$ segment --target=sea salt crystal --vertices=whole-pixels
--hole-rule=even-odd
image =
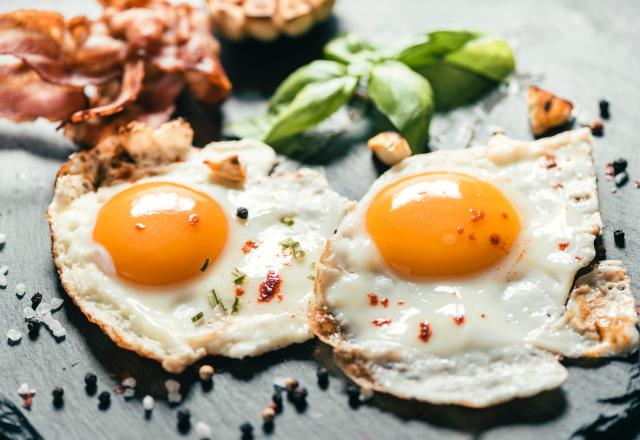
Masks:
[[[6,242],[6,234],[4,233],[0,233],[0,247],[3,246]]]
[[[26,287],[24,283],[20,283],[16,285],[15,290],[16,295],[21,298],[25,295],[26,291]]]
[[[149,411],[153,410],[155,403],[155,401],[153,397],[149,395],[146,395],[143,399],[142,404],[145,411]]]
[[[182,398],[182,395],[178,392],[169,392],[167,396],[167,399],[169,403],[174,404],[181,402]]]
[[[61,327],[52,329],[52,333],[55,338],[64,338],[66,335],[66,330],[64,327],[60,326]]]
[[[59,309],[62,305],[64,301],[60,298],[55,297],[51,299],[50,306],[52,311],[55,311]]]
[[[126,377],[121,383],[122,386],[129,388],[135,388],[136,386],[136,379],[132,377]]]
[[[30,391],[30,389],[27,383],[23,383],[19,386],[18,390],[18,394],[21,396],[25,396],[29,395]]]
[[[195,431],[196,435],[199,440],[206,440],[211,438],[212,432],[210,425],[204,422],[200,421],[198,421],[195,426]]]
[[[6,288],[8,281],[5,275],[1,275],[0,273],[0,288]]]
[[[0,275],[6,275],[8,273],[9,269],[10,268],[6,265],[2,265],[4,266],[0,266]]]
[[[45,314],[50,312],[52,308],[50,304],[45,302],[41,302],[37,307],[35,310],[36,314],[41,315],[45,315]]]
[[[169,394],[170,393],[178,393],[180,389],[181,385],[178,381],[171,379],[169,379],[165,381],[165,387]]]
[[[19,342],[20,341],[22,337],[22,333],[14,329],[10,329],[7,333],[7,337],[10,342],[15,343]]]
[[[36,317],[36,312],[30,307],[25,307],[23,311],[23,312],[25,319],[30,320]]]

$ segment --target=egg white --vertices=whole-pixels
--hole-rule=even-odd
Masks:
[[[55,197],[49,210],[55,255],[62,283],[78,304],[116,340],[124,338],[142,354],[161,360],[167,370],[177,372],[207,353],[236,357],[252,356],[312,338],[306,316],[306,308],[313,285],[314,265],[326,242],[345,213],[350,203],[331,189],[323,176],[314,170],[304,169],[292,173],[268,175],[277,160],[271,148],[258,141],[212,143],[201,150],[192,148],[184,160],[169,165],[158,175],[141,179],[134,183],[122,183],[88,192],[66,204],[64,198]],[[229,225],[228,239],[220,256],[200,275],[179,283],[156,287],[141,286],[122,279],[116,273],[108,252],[91,238],[97,215],[102,205],[114,195],[133,185],[152,181],[168,181],[182,184],[207,194],[218,203],[226,214]],[[226,185],[212,179],[204,160],[214,161],[235,153],[246,168],[247,179],[242,187]],[[276,271],[282,279],[280,300],[276,297],[269,302],[257,302],[258,288],[270,269]],[[238,313],[231,313],[236,287],[232,273],[235,268],[247,275],[241,287],[245,292],[239,299]],[[288,237],[298,241],[306,255],[298,260],[283,250],[279,243]],[[207,295],[213,289],[228,311],[211,306]],[[237,207],[246,207],[250,214],[246,221],[235,216]],[[247,255],[241,251],[244,243],[250,240],[259,245]],[[293,217],[295,224],[288,226],[280,221],[283,216]],[[190,318],[202,311],[205,318],[195,323]]]
[[[591,137],[587,130],[578,130],[533,143],[513,141],[502,136],[494,138],[487,147],[440,151],[408,158],[388,171],[376,181],[355,210],[346,217],[327,247],[316,286],[315,327],[320,337],[335,345],[340,363],[350,376],[376,388],[403,396],[439,403],[457,403],[470,406],[487,406],[517,396],[525,396],[561,385],[567,374],[555,355],[544,350],[576,356],[575,342],[582,337],[565,323],[566,303],[577,271],[590,263],[595,255],[593,243],[602,226],[598,206],[595,174],[591,153]],[[522,228],[510,253],[501,261],[485,270],[459,277],[430,277],[407,279],[399,276],[387,266],[367,231],[365,218],[370,202],[380,190],[399,179],[428,171],[450,171],[474,176],[489,181],[503,192],[521,214]],[[624,329],[632,334],[626,344],[610,348],[608,355],[624,352],[637,344],[637,332],[633,325]],[[432,334],[426,344],[417,337],[420,321],[429,322]],[[369,306],[369,292],[389,300],[388,307]],[[371,321],[379,318],[392,320],[388,326],[374,326]],[[559,338],[558,327],[566,328],[573,336]],[[334,322],[334,334],[322,329],[326,322]],[[454,321],[456,314],[464,317],[462,324]],[[560,242],[568,242],[566,249],[559,247]],[[537,368],[534,378],[531,374],[531,368]]]

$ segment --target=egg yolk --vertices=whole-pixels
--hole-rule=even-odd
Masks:
[[[186,186],[169,182],[152,182],[132,186],[109,199],[99,211],[92,237],[108,251],[119,275],[127,280],[146,285],[161,285],[187,279],[197,274],[206,262],[213,262],[222,250],[227,239],[228,230],[227,219],[220,205],[207,195]]]
[[[411,276],[446,276],[468,274],[490,266],[505,256],[514,244],[521,227],[520,218],[515,208],[500,190],[487,181],[465,174],[446,172],[427,172],[398,180],[381,190],[372,200],[366,214],[366,222],[368,231],[387,264],[400,274]]]

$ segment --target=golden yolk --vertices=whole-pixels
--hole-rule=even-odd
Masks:
[[[206,260],[213,261],[220,254],[226,242],[228,231],[227,219],[221,207],[207,195],[183,185],[169,182],[153,182],[133,186],[117,194],[107,201],[99,211],[93,234],[94,240],[106,248],[114,263],[117,273],[127,280],[146,285],[161,285],[186,279],[198,273]]]
[[[387,263],[401,275],[416,276],[446,276],[467,274],[487,267],[497,262],[507,254],[515,242],[521,226],[519,215],[514,207],[501,191],[488,182],[468,175],[446,172],[428,172],[401,179],[382,189],[372,200],[366,215],[367,230]]]

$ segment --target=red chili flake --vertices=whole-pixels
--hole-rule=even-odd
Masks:
[[[199,217],[197,214],[193,213],[189,216],[188,220],[190,224],[194,225],[198,223],[199,221]]]
[[[473,240],[475,240],[475,233],[471,233],[470,235],[469,233],[468,239]]]
[[[144,230],[146,227],[146,225],[142,223],[136,223],[135,226],[136,229],[139,230]]]
[[[576,255],[574,258],[578,261],[581,261],[582,260],[582,256]]]
[[[384,308],[387,308],[389,304],[389,299],[387,298],[385,298],[381,300],[381,303]]]
[[[369,299],[369,305],[374,307],[378,305],[379,299],[377,294],[373,292],[371,292],[367,295]]]
[[[112,388],[112,389],[114,393],[119,394],[123,394],[126,389],[124,386],[120,385],[117,385]]]
[[[397,303],[397,305],[404,305],[405,303],[405,301],[403,300],[398,300]]]
[[[243,245],[241,250],[245,255],[251,252],[252,250],[257,248],[258,246],[255,242],[251,241],[246,241]]]
[[[235,290],[235,295],[239,297],[243,295],[244,295],[245,291],[243,288],[239,287],[238,286]]]
[[[481,209],[476,210],[472,208],[469,210],[471,221],[474,222],[474,223],[484,219],[485,215],[484,211]]]
[[[278,294],[277,297],[277,298],[280,303],[283,299],[283,295],[282,294]]]
[[[419,324],[419,329],[418,338],[421,342],[426,343],[427,343],[432,335],[432,333],[430,323],[422,321]]]
[[[558,245],[559,250],[563,251],[569,246],[569,242],[567,241],[563,241],[565,242],[560,242]]]
[[[507,213],[506,212],[502,212],[501,215],[502,218],[504,219],[508,219],[509,217]]]
[[[547,169],[551,169],[552,168],[557,167],[557,164],[555,155],[549,154],[545,154],[545,166]]]
[[[273,296],[277,295],[281,285],[281,279],[279,275],[274,271],[270,270],[267,274],[264,281],[259,285],[259,289],[258,302],[270,302]],[[279,297],[280,301],[282,299]]]
[[[456,229],[456,231],[460,234],[462,234],[464,231],[464,227],[460,226],[459,225]]]
[[[499,245],[501,241],[500,235],[496,233],[492,233],[489,238],[490,243],[493,245]]]
[[[381,327],[387,326],[391,324],[391,319],[387,318],[377,318],[372,321],[372,323],[374,326]]]
[[[453,315],[453,320],[456,325],[462,325],[465,321],[464,315],[455,315],[454,317]]]

